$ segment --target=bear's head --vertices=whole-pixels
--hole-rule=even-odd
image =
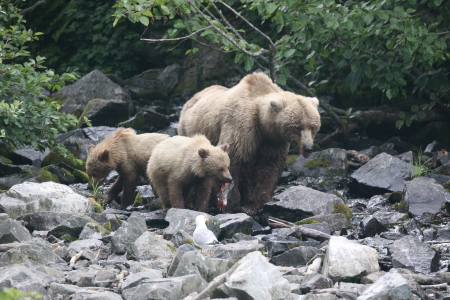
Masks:
[[[320,116],[318,110],[319,102],[317,98],[305,97],[289,92],[271,93],[264,97],[265,108],[260,118],[265,132],[275,140],[283,139],[283,141],[291,143],[297,146],[300,152],[304,157],[308,157],[312,154],[313,148],[314,138],[321,126]]]
[[[218,181],[222,183],[231,182],[232,178],[230,171],[229,172],[230,160],[228,155],[226,152],[228,149],[228,143],[223,145],[215,146],[205,146],[198,148],[199,162],[195,167],[194,172],[201,177],[207,176],[213,178]]]
[[[114,168],[112,164],[110,152],[106,149],[102,149],[98,146],[90,145],[87,155],[86,166],[86,171],[88,175],[89,179],[89,188],[95,188],[101,185],[105,180],[108,175]]]

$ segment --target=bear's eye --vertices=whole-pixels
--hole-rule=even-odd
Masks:
[[[219,171],[219,173],[221,173],[225,171],[224,168],[220,168]]]
[[[295,130],[300,131],[302,131],[302,127],[301,126],[297,126],[296,125]]]

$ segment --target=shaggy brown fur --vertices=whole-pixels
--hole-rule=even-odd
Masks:
[[[132,204],[134,197],[134,193],[141,175],[145,176],[147,164],[148,160],[152,153],[153,148],[160,142],[170,137],[165,134],[154,133],[136,134],[134,130],[129,128],[128,129],[120,128],[106,138],[96,146],[92,145],[89,147],[86,164],[86,170],[90,179],[90,185],[100,186],[112,170],[116,170],[119,175],[117,179],[111,187],[109,191],[106,203],[111,203],[121,191],[123,191],[120,203],[123,209]]]
[[[302,154],[307,157],[312,153],[313,139],[321,125],[317,99],[305,97],[284,91],[263,74],[254,73],[243,78],[240,83],[230,89],[220,86],[212,86],[196,94],[184,105],[180,118],[178,129],[179,135],[190,136],[197,134],[203,134],[214,144],[228,143],[230,145],[229,156],[231,161],[230,170],[235,182],[234,187],[229,196],[229,208],[233,211],[239,211],[241,205],[254,210],[260,209],[263,204],[271,200],[278,180],[282,172],[290,143],[297,145]]]
[[[219,182],[228,182],[232,180],[229,170],[230,161],[226,152],[228,145],[216,146],[212,146],[208,139],[202,135],[197,135],[192,138],[179,136],[173,137],[162,142],[155,147],[148,163],[147,174],[152,186],[163,202],[166,209],[171,207],[178,208],[185,208],[186,205],[185,200],[189,192],[193,187],[195,208],[200,211],[206,211],[209,205],[211,189],[214,183]]]

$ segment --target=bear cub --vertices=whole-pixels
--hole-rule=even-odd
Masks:
[[[228,145],[213,146],[207,138],[203,135],[196,135],[192,137],[177,136],[164,140],[155,147],[148,163],[147,174],[153,188],[163,202],[165,210],[171,207],[176,208],[185,208],[187,196],[193,189],[194,201],[194,205],[197,210],[203,212],[207,210],[209,203],[211,190],[214,184],[221,182],[230,182],[232,179],[229,169],[230,161],[227,153]]]
[[[89,187],[101,185],[112,170],[116,170],[119,175],[117,179],[111,187],[108,193],[106,204],[110,204],[118,195],[123,190],[120,202],[122,210],[133,203],[134,197],[134,193],[139,181],[140,176],[146,176],[146,166],[154,147],[160,142],[170,137],[169,135],[157,133],[136,134],[134,130],[130,128],[119,128],[96,146],[90,145],[87,155],[86,166],[86,171],[89,177]]]

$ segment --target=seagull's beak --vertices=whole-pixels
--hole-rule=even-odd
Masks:
[[[208,219],[204,220],[207,221],[211,221]]]

